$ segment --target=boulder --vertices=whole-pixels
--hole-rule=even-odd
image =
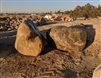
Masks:
[[[91,78],[101,78],[101,63],[100,65],[96,67],[93,73],[93,77]]]
[[[24,55],[33,56],[38,56],[42,51],[43,50],[46,43],[44,37],[42,36],[37,28],[31,20],[25,20],[19,27],[17,33],[16,42],[15,43],[15,47],[18,52]]]
[[[51,28],[47,33],[47,37],[48,45],[51,45],[49,46],[54,47],[61,50],[66,51],[70,51],[68,52],[75,51],[79,51],[79,52],[83,50],[85,48],[86,42],[86,37],[87,39],[86,34],[86,32],[80,29],[76,28],[69,27],[63,26],[56,26],[58,27]]]

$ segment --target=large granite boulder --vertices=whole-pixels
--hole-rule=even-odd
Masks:
[[[47,33],[47,37],[48,45],[49,45],[58,49],[65,51],[70,51],[68,52],[75,51],[79,51],[79,52],[83,50],[85,48],[86,42],[86,32],[80,29],[76,28],[69,27],[63,26],[56,26],[58,27],[51,28]]]
[[[44,37],[42,36],[37,28],[31,20],[25,20],[19,27],[17,33],[16,42],[15,43],[15,47],[18,52],[24,55],[33,56],[38,56],[42,51],[43,50],[46,43]]]

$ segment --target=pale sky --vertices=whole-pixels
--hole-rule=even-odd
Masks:
[[[14,13],[15,12],[19,13],[17,12],[27,12],[25,13],[32,12],[50,12],[50,11],[54,12],[59,10],[64,11],[68,10],[72,10],[78,5],[82,6],[88,3],[92,4],[90,5],[98,6],[100,4],[101,6],[101,0],[0,0],[0,12],[6,13],[13,12]]]

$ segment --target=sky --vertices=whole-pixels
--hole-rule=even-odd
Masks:
[[[3,13],[15,13],[13,12],[20,13],[25,13],[23,12],[28,13],[37,13],[48,12],[52,11],[53,12],[60,10],[61,11],[72,10],[78,5],[82,6],[88,3],[92,4],[90,5],[98,6],[100,4],[101,6],[101,0],[0,0],[0,12]]]

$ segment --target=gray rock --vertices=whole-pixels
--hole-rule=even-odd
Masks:
[[[0,26],[0,30],[4,30],[3,31],[7,30],[7,27],[5,26]]]
[[[86,32],[80,29],[76,28],[69,27],[63,26],[56,26],[58,27],[51,28],[49,32],[48,33],[47,39],[48,41],[48,45],[56,47],[58,49],[65,51],[70,51],[68,52],[77,51],[81,51],[85,48],[86,42]]]
[[[37,56],[41,53],[44,48],[44,47],[46,44],[44,37],[42,36],[37,28],[33,23],[32,21],[28,20],[24,22],[19,26],[17,33],[17,35],[15,45],[16,50],[20,53],[24,55],[33,56]]]

